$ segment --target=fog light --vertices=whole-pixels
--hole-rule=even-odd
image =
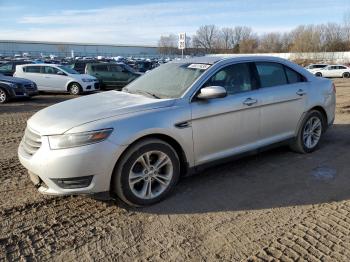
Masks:
[[[81,188],[88,187],[91,183],[93,176],[86,176],[82,177],[66,178],[51,179],[56,185],[64,189],[68,189]]]

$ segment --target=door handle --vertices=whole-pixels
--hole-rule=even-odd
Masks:
[[[242,102],[244,103],[242,104],[249,106],[253,105],[253,104],[257,103],[257,100],[256,99],[248,98]]]
[[[296,93],[297,95],[302,96],[306,94],[306,91],[302,90],[304,89],[299,89]]]

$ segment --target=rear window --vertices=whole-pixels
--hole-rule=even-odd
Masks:
[[[40,73],[41,66],[25,66],[27,67],[23,67],[23,71],[29,73]]]
[[[287,67],[285,67],[285,71],[287,76],[288,82],[289,83],[291,84],[300,82],[304,82],[305,80],[305,79],[302,75]]]
[[[269,62],[258,62],[257,61],[256,66],[260,79],[261,87],[263,88],[287,84],[288,82],[284,69],[283,65],[277,63]]]

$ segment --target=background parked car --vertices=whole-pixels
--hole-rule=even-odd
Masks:
[[[328,66],[327,66],[314,72],[315,75],[319,77],[338,77],[349,78],[350,76],[350,68],[346,66],[342,65],[330,65]]]
[[[13,76],[14,72],[15,72],[16,68],[17,65],[28,64],[32,62],[30,61],[7,61],[9,62],[2,63],[0,66],[0,73],[7,76]]]
[[[85,73],[96,77],[100,83],[101,89],[112,89],[110,88],[118,89],[122,88],[142,74],[137,72],[132,68],[124,63],[94,63],[92,64],[87,64],[86,68]]]
[[[94,77],[89,75],[81,74],[70,68],[66,66],[61,65],[49,64],[28,64],[26,65],[20,65],[16,67],[15,76],[22,77],[33,81],[37,84],[39,92],[40,91],[69,92],[74,95],[77,95],[85,92],[98,90],[99,88],[98,80]]]
[[[32,81],[25,79],[7,76],[0,74],[0,104],[5,103],[9,100],[13,98],[22,97],[26,97],[26,98],[37,95],[38,93],[37,87],[35,83]]]
[[[73,69],[81,74],[84,74],[85,72],[86,65],[89,63],[99,63],[99,61],[97,60],[93,60],[89,59],[91,60],[77,60],[71,65],[72,69]]]
[[[321,69],[326,67],[327,66],[329,65],[327,64],[311,64],[305,67],[305,69],[306,69],[310,72],[314,74],[316,72]]]

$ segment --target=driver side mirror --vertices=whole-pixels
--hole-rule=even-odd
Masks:
[[[199,94],[197,96],[198,99],[204,100],[217,98],[221,98],[226,96],[227,94],[227,92],[225,88],[221,86],[208,86],[210,87],[205,87],[201,89]]]
[[[60,71],[59,72],[58,70],[57,75],[66,75],[64,72]]]

